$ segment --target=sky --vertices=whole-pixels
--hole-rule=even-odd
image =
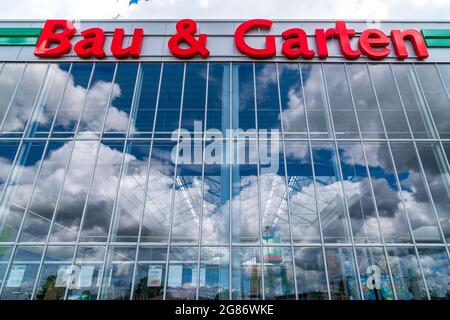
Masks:
[[[0,19],[40,19],[55,18],[78,19],[132,19],[136,18],[151,19],[160,19],[164,18],[173,19],[185,18],[234,19],[262,18],[283,19],[358,19],[376,20],[387,19],[401,19],[450,20],[450,0],[444,0],[292,0],[150,0],[22,0],[8,1],[4,0],[0,2]]]

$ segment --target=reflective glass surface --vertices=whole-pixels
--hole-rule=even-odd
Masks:
[[[343,63],[201,62],[132,62],[34,63],[4,63],[0,73],[0,299],[52,300],[179,299],[223,300],[235,299],[364,300],[448,299],[450,220],[450,131],[448,119],[450,107],[450,68],[448,64]]]

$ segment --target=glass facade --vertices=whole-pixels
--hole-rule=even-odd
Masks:
[[[60,300],[173,299],[227,300],[231,299],[372,300],[450,299],[450,65],[438,63],[413,64],[212,62],[208,63],[82,63],[4,63],[0,65],[0,299]]]

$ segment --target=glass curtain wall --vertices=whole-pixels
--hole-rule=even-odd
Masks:
[[[4,63],[0,76],[0,299],[70,300],[153,299],[219,299],[378,300],[449,299],[450,183],[450,128],[446,119],[450,112],[450,64],[285,63],[210,63]]]

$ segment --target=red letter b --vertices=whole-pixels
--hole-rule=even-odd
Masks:
[[[47,20],[42,31],[37,43],[34,53],[37,57],[52,58],[56,58],[68,53],[71,49],[70,37],[71,39],[76,31],[74,27],[72,22],[67,20]],[[59,29],[63,29],[61,32],[55,33]],[[55,47],[51,47],[52,44],[58,44]]]

